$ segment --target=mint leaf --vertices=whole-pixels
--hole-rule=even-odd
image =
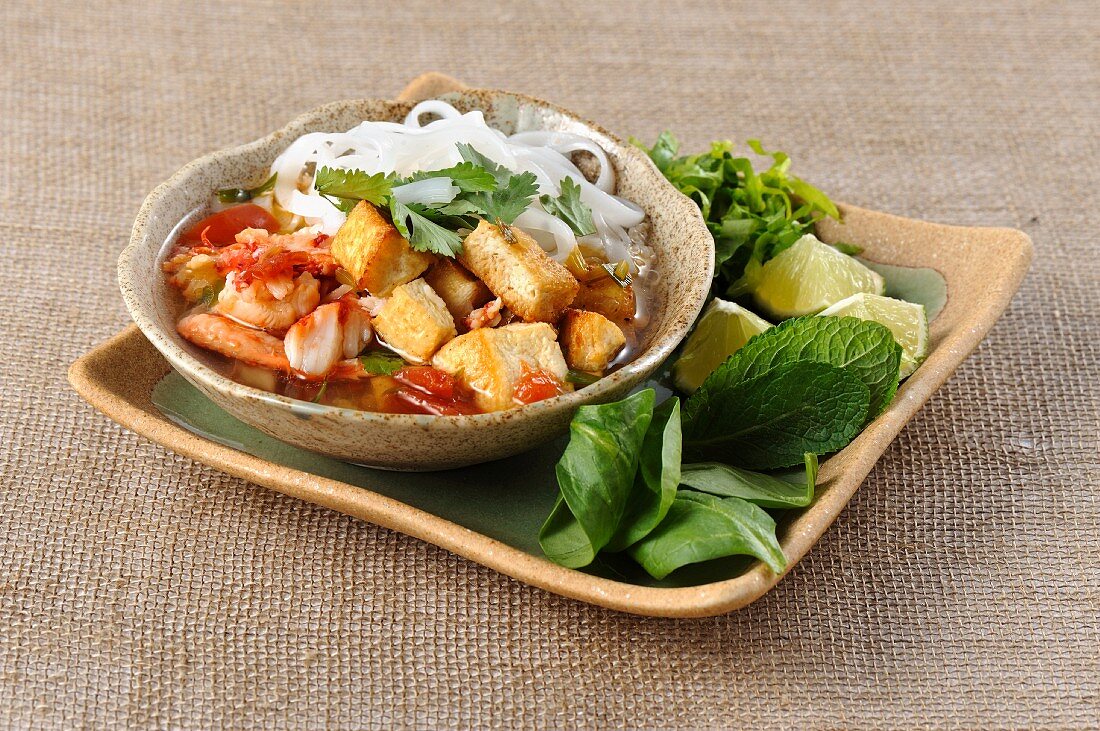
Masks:
[[[784,478],[742,469],[715,462],[688,464],[682,466],[681,484],[696,490],[721,497],[738,497],[765,508],[788,508],[805,507],[813,501],[818,470],[818,458],[812,453],[805,453],[805,469],[797,480]]]
[[[321,167],[315,172],[314,187],[323,195],[352,200],[365,200],[377,206],[382,206],[392,190],[392,178],[383,173],[369,174],[360,170],[349,170]]]
[[[680,403],[678,398],[672,396],[656,407],[641,446],[639,468],[625,511],[615,535],[605,548],[610,551],[621,550],[643,538],[663,520],[676,495],[680,483],[682,445]]]
[[[684,413],[684,447],[695,459],[717,460],[750,469],[771,469],[791,466],[802,462],[804,453],[823,454],[837,450],[848,444],[866,422],[870,400],[870,391],[857,375],[827,363],[805,361],[782,363],[754,377],[739,379],[727,377],[733,357],[708,377],[686,403]]]
[[[775,522],[763,509],[737,497],[721,498],[711,495],[681,490],[672,504],[665,519],[647,536],[627,551],[654,578],[661,579],[684,565],[735,555],[748,555],[758,558],[778,574],[786,568],[787,562],[775,536]]]
[[[613,537],[626,509],[639,463],[639,451],[652,418],[655,396],[653,389],[645,389],[621,401],[607,404],[580,406],[570,425],[570,441],[556,467],[556,474],[561,494],[551,514],[540,530],[540,544],[547,557],[560,564],[573,568],[587,565]]]
[[[850,370],[870,389],[869,418],[874,418],[891,403],[898,385],[898,372],[902,350],[888,328],[878,323],[850,317],[830,317],[808,316],[788,320],[755,336],[714,372],[713,388],[724,388],[733,383],[757,376],[782,363],[806,360],[822,362]]]
[[[401,180],[400,184],[405,184],[429,178],[449,177],[454,185],[464,192],[490,192],[496,189],[497,181],[493,174],[481,166],[471,162],[461,162],[449,168],[429,171],[419,171]]]
[[[359,357],[360,364],[365,372],[371,375],[383,375],[387,376],[392,375],[405,366],[405,362],[400,357],[376,351],[368,353]]]
[[[462,238],[455,232],[447,229],[432,221],[415,207],[406,205],[391,196],[388,200],[394,226],[407,239],[414,250],[430,252],[453,257],[462,251]]]
[[[584,236],[596,233],[596,228],[593,221],[591,209],[581,201],[580,196],[581,187],[568,176],[561,181],[561,194],[556,198],[546,195],[541,196],[540,200],[545,210],[568,224],[577,236]]]

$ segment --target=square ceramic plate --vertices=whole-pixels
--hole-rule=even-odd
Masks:
[[[525,582],[573,598],[622,611],[655,616],[708,616],[743,607],[770,590],[781,578],[758,562],[736,561],[710,567],[709,573],[686,573],[673,582],[656,583],[603,566],[592,574],[560,567],[539,556],[536,529],[553,502],[552,466],[561,444],[550,444],[522,457],[522,469],[544,481],[526,493],[514,487],[517,465],[510,460],[446,473],[410,474],[385,473],[347,465],[283,445],[229,418],[188,386],[133,325],[73,363],[68,378],[80,395],[116,422],[170,449],[257,484],[420,538]],[[848,447],[822,464],[815,503],[802,511],[791,511],[780,523],[780,543],[792,568],[834,521],[893,438],[984,337],[1017,290],[1031,260],[1032,244],[1023,232],[1000,228],[963,228],[916,221],[843,205],[844,225],[828,222],[817,233],[826,241],[844,240],[864,247],[866,259],[887,265],[918,268],[940,284],[941,296],[924,294],[933,309],[943,305],[930,327],[931,355],[902,386],[891,406]],[[414,81],[401,97],[405,99],[426,98],[462,87],[443,75],[429,74]],[[471,509],[467,503],[508,504],[495,513]]]

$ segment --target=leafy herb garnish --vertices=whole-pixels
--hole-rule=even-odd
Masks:
[[[591,209],[580,200],[581,187],[569,177],[565,177],[561,183],[561,194],[556,198],[546,195],[541,196],[540,200],[545,210],[568,224],[577,236],[584,236],[596,233],[596,228],[593,221]]]
[[[512,237],[507,227],[527,208],[538,191],[537,180],[532,172],[515,174],[492,161],[468,145],[461,143],[457,146],[465,161],[444,169],[418,172],[405,178],[377,173],[321,167],[315,172],[314,187],[335,206],[346,214],[360,199],[390,210],[394,225],[416,250],[454,256],[461,252],[463,236],[457,232],[476,229],[479,216],[499,226],[506,236]],[[407,203],[398,200],[392,193],[395,187],[421,180],[448,177],[460,193],[452,200],[441,204]]]
[[[869,417],[877,416],[892,400],[897,388],[901,349],[888,328],[876,322],[849,317],[830,317],[808,316],[788,320],[753,337],[712,374],[710,389],[727,389],[734,383],[760,375],[779,364],[806,360],[822,362],[849,370],[868,387],[871,395]],[[689,400],[688,411],[694,408]]]
[[[401,185],[426,179],[444,177],[450,178],[453,184],[464,192],[490,192],[496,188],[496,179],[489,171],[471,162],[463,162],[449,168],[430,171],[420,171],[400,180],[394,185]]]
[[[274,188],[277,178],[277,173],[273,173],[268,179],[257,187],[248,189],[242,188],[226,188],[217,190],[217,196],[220,202],[225,203],[241,203],[246,202],[267,192]]]
[[[393,185],[393,178],[382,173],[369,174],[360,170],[348,170],[336,168],[321,167],[315,172],[314,187],[323,195],[350,201],[365,200],[377,206],[385,204],[391,193]]]
[[[387,376],[392,375],[405,366],[405,362],[400,357],[380,352],[371,352],[359,357],[360,364],[365,372],[371,375],[382,375]]]
[[[871,395],[866,385],[850,371],[825,363],[810,361],[798,361],[781,364],[753,378],[728,382],[713,377],[724,369],[719,367],[687,401],[684,416],[684,447],[694,458],[714,459],[751,469],[773,469],[799,464],[807,451],[822,454],[834,451],[848,444],[866,422]]]
[[[409,242],[412,248],[418,251],[432,252],[447,256],[455,256],[462,251],[462,238],[459,234],[440,225],[424,215],[425,207],[405,204],[391,196],[388,200],[394,226]]]
[[[734,157],[731,142],[715,142],[707,153],[678,157],[679,144],[670,133],[664,131],[650,149],[636,140],[631,141],[643,149],[668,180],[697,203],[715,240],[715,290],[733,295],[743,294],[751,285],[745,278],[746,268],[751,272],[811,231],[815,222],[827,216],[839,219],[839,210],[820,190],[789,173],[790,159],[784,152],[766,152],[757,140],[747,142],[756,154],[770,156],[774,163],[766,170],[757,173],[748,157]]]
[[[812,453],[805,453],[804,458],[804,471],[794,480],[751,471],[716,462],[686,464],[682,466],[681,480],[683,485],[699,491],[722,497],[738,497],[765,508],[786,508],[805,507],[813,501],[818,470],[818,457]]]
[[[570,441],[556,468],[556,477],[562,493],[540,533],[540,544],[549,558],[563,565],[576,568],[589,564],[613,537],[618,529],[632,491],[639,462],[642,443],[653,415],[655,392],[648,388],[616,403],[580,406],[570,426]]]
[[[630,555],[654,578],[661,579],[683,565],[734,555],[751,555],[761,560],[778,575],[788,564],[776,538],[774,519],[760,507],[736,497],[722,498],[698,492],[683,491],[678,493],[665,519],[647,536],[629,550]]]

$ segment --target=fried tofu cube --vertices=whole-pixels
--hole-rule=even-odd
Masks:
[[[492,299],[493,295],[484,283],[451,258],[439,258],[424,275],[424,279],[446,304],[449,311],[456,322],[461,322],[474,310]]]
[[[567,363],[570,368],[591,373],[602,373],[619,352],[626,344],[626,339],[621,329],[609,319],[599,313],[574,309],[568,309],[563,317],[560,328],[560,343]]]
[[[545,323],[516,323],[498,328],[480,328],[455,338],[438,351],[432,361],[432,365],[450,374],[475,392],[477,405],[484,411],[504,410],[517,405],[514,395],[516,385],[529,370],[543,370],[564,382],[568,370],[553,328]]]
[[[502,227],[483,221],[465,240],[459,259],[466,268],[483,281],[492,292],[514,313],[527,322],[555,322],[578,293],[579,283],[564,266],[548,256],[531,236],[516,227]]]
[[[335,261],[351,274],[358,283],[358,287],[377,297],[386,297],[398,286],[416,279],[431,265],[433,259],[430,253],[414,251],[408,242],[376,207],[365,201],[359,201],[331,241],[330,248]]]
[[[376,332],[387,345],[407,360],[422,364],[427,363],[439,348],[457,335],[454,321],[444,302],[423,279],[416,279],[394,289],[374,319],[373,324]]]
[[[611,277],[608,276],[582,283],[577,296],[571,304],[575,308],[601,314],[614,322],[623,323],[632,321],[635,315],[636,307],[635,295],[631,284],[624,287]]]

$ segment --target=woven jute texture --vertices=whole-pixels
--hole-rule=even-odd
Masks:
[[[549,3],[488,6],[406,0],[392,3],[96,3],[40,1],[0,7],[0,471],[0,728],[767,727],[820,729],[999,728],[1087,729],[1100,727],[1100,396],[1100,248],[1096,221],[1100,172],[1100,16],[1093,2],[975,6],[961,2],[758,5]],[[777,589],[744,611],[708,620],[656,620],[622,615],[549,595],[417,541],[229,478],[126,433],[80,401],[64,382],[66,364],[128,322],[115,282],[114,263],[144,194],[183,164],[206,151],[255,139],[315,105],[339,98],[395,95],[414,74],[447,71],[472,84],[514,89],[553,100],[619,132],[650,139],[667,126],[694,148],[714,138],[759,138],[792,154],[798,172],[846,202],[928,220],[1021,228],[1034,238],[1037,257],[1022,291],[985,343],[896,440],[831,531]]]

